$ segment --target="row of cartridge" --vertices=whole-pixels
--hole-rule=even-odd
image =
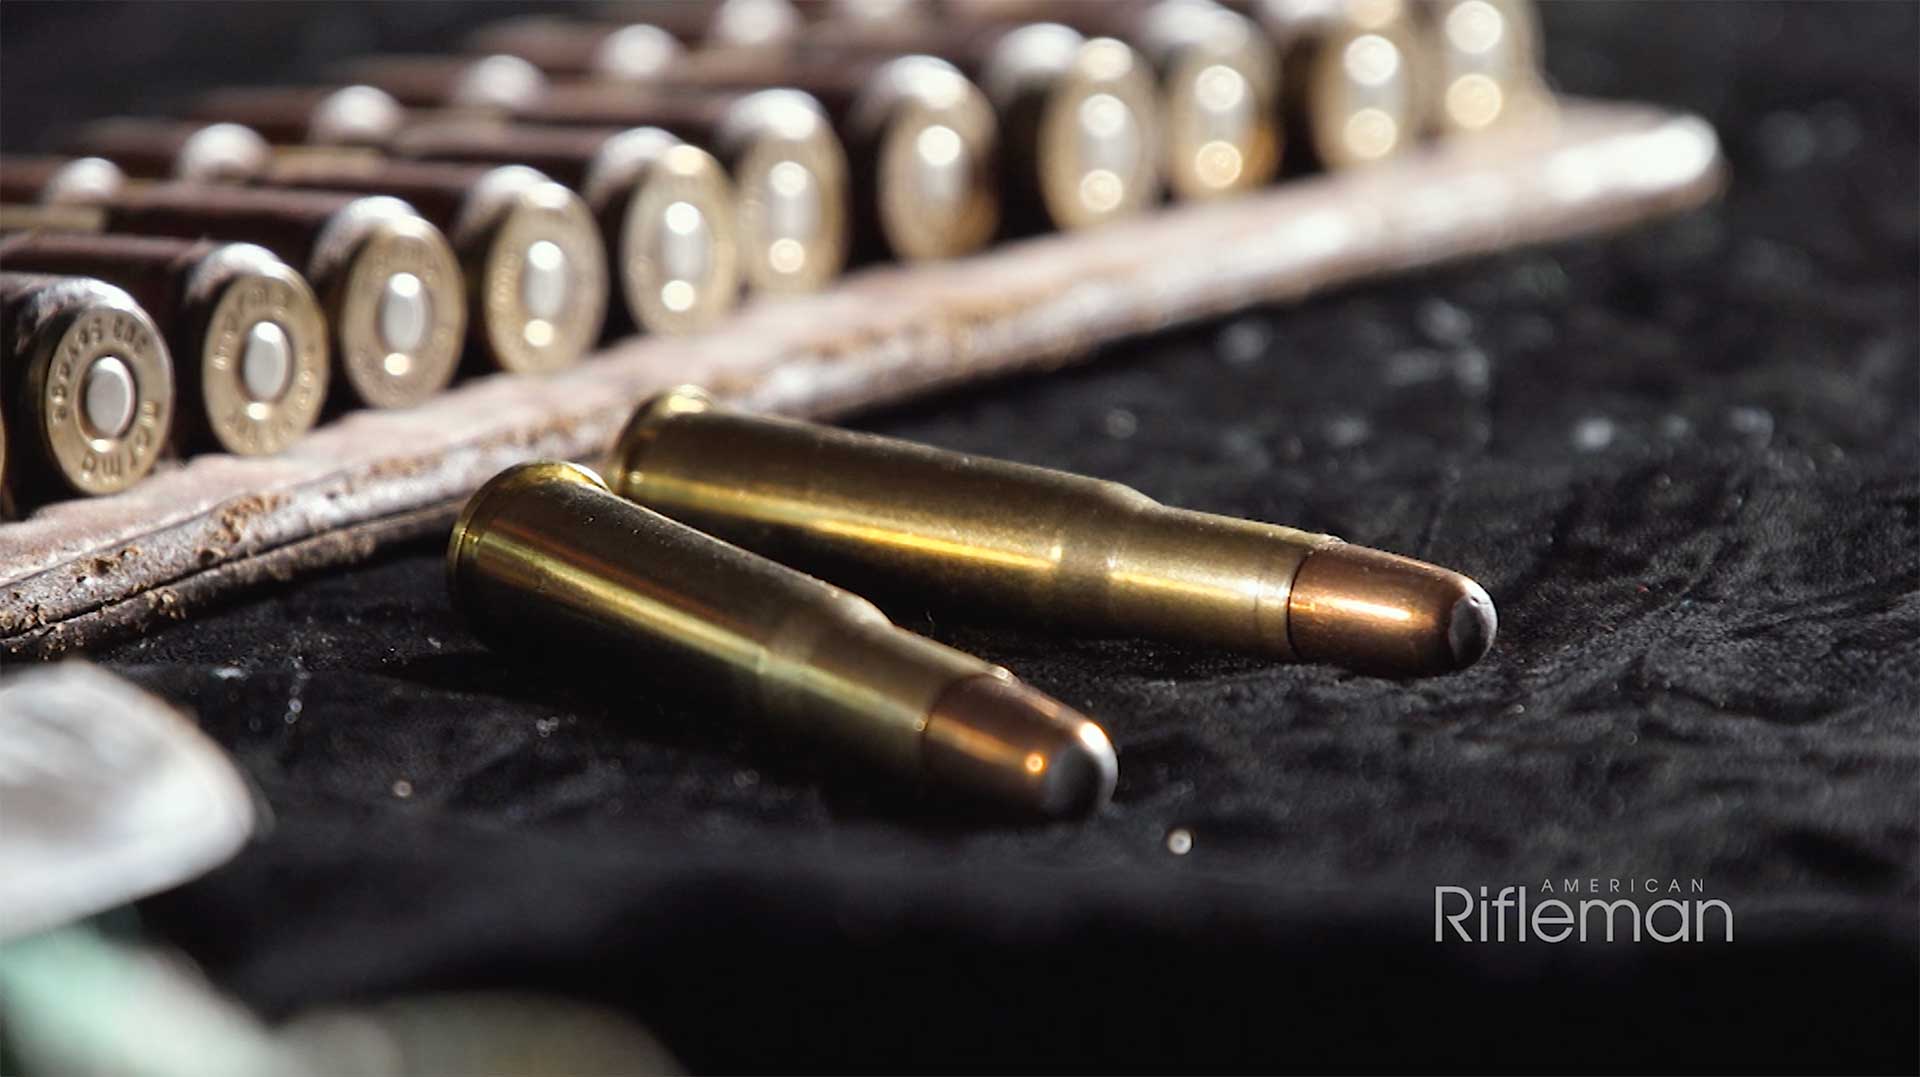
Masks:
[[[783,0],[727,0],[714,4],[628,4],[487,25],[448,54],[365,57],[340,66],[329,85],[219,89],[182,104],[170,118],[108,118],[71,133],[54,156],[0,158],[0,487],[20,504],[124,490],[171,454],[273,454],[340,409],[418,405],[463,373],[545,374],[578,362],[609,334],[694,332],[714,324],[747,292],[781,296],[823,288],[851,262],[955,258],[1009,236],[1092,227],[1159,203],[1233,195],[1306,170],[1353,168],[1399,156],[1427,135],[1464,136],[1551,112],[1525,0],[1114,0],[1106,3],[940,0],[793,5]]]

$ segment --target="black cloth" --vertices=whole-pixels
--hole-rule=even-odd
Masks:
[[[865,429],[1122,480],[1168,503],[1304,526],[1461,569],[1482,581],[1500,606],[1500,639],[1486,661],[1454,677],[1403,683],[1130,640],[1082,640],[895,601],[897,621],[996,661],[1107,725],[1123,768],[1113,806],[1085,825],[973,824],[743,731],[733,714],[662,700],[662,670],[531,665],[484,649],[450,611],[437,548],[398,552],[356,571],[296,583],[104,653],[106,665],[193,709],[266,793],[277,823],[231,865],[142,907],[147,925],[264,1013],[436,987],[531,986],[622,1005],[697,1069],[1915,1069],[1920,817],[1920,214],[1916,8],[1900,5],[1548,5],[1548,61],[1565,90],[1664,101],[1708,114],[1723,136],[1734,179],[1721,205],[1616,236],[1478,260],[1111,347],[1086,366],[859,418]],[[1734,943],[1435,943],[1434,887],[1558,886],[1563,879],[1698,880],[1737,914]]]

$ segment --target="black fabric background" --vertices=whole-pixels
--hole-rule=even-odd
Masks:
[[[450,612],[434,547],[261,595],[98,656],[112,668],[192,708],[266,793],[277,824],[228,868],[143,906],[146,923],[265,1013],[432,988],[527,985],[621,1004],[697,1069],[1915,1069],[1920,825],[1920,87],[1913,5],[1547,5],[1550,66],[1563,89],[1695,108],[1718,125],[1734,172],[1723,204],[1623,235],[1476,261],[1116,346],[1087,366],[859,418],[863,428],[1118,479],[1172,504],[1292,523],[1460,568],[1484,582],[1501,609],[1497,649],[1467,673],[1407,684],[1126,640],[1075,640],[894,601],[900,623],[987,656],[1105,723],[1121,750],[1115,803],[1091,823],[1022,828],[966,822],[741,731],[732,715],[661,700],[662,671],[531,666],[483,650]],[[1435,944],[1433,887],[1527,885],[1568,877],[1699,879],[1738,913],[1735,944]],[[9,1],[7,96],[24,84],[17,62],[59,19]],[[387,18],[386,42],[437,33],[449,9],[414,6],[434,28]],[[11,103],[9,146],[34,138]],[[319,27],[360,8],[300,13]]]

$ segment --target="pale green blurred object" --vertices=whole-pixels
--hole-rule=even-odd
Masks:
[[[506,993],[437,995],[395,999],[368,1007],[312,1010],[275,1030],[209,984],[188,961],[168,951],[114,940],[87,924],[0,944],[0,1026],[13,1053],[0,1060],[0,1073],[68,1077],[427,1077],[488,1074],[515,1075],[673,1074],[685,1071],[641,1026],[612,1011],[549,997]]]
[[[84,924],[0,944],[0,1021],[14,1054],[0,1069],[7,1073],[144,1077],[254,1077],[318,1075],[276,1042],[272,1034],[243,1008],[213,991],[190,964],[163,951],[117,943]]]

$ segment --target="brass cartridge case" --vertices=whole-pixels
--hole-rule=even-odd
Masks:
[[[46,232],[18,234],[0,241],[0,270],[96,278],[125,289],[151,316],[167,342],[178,374],[175,439],[184,451],[224,451],[244,456],[279,452],[311,428],[319,417],[329,380],[329,344],[324,315],[313,292],[298,273],[263,248],[254,245],[164,237]]]
[[[522,56],[551,75],[710,90],[798,89],[812,96],[825,110],[853,166],[850,175],[854,256],[871,257],[885,251],[907,259],[947,257],[976,250],[990,242],[1000,217],[996,181],[999,128],[991,106],[979,89],[949,64],[932,57],[826,56],[763,48],[715,47],[687,53],[674,35],[651,23],[582,22],[547,16],[514,20],[484,30],[474,41],[481,48]]]
[[[113,162],[127,176],[142,179],[165,179],[209,183],[232,182],[258,174],[271,159],[271,147],[257,132],[235,123],[183,121],[136,117],[102,119],[82,126],[63,146],[67,152],[77,156],[96,156]]]
[[[26,505],[73,495],[107,495],[127,489],[151,471],[170,435],[176,397],[173,368],[164,339],[153,322],[126,291],[93,279],[0,272],[0,399],[9,411],[11,491]]]
[[[1282,150],[1279,56],[1269,40],[1251,21],[1208,0],[1158,0],[1123,15],[1125,4],[1113,8],[1124,21],[1106,32],[1133,45],[1156,71],[1162,88],[1168,183],[1175,197],[1192,201],[1240,192],[1268,183],[1278,171]]]
[[[605,247],[605,260],[619,276],[624,312],[632,324],[653,333],[686,333],[710,327],[737,304],[741,284],[740,251],[735,222],[736,195],[723,167],[712,155],[658,128],[571,128],[539,125],[455,122],[430,124],[411,129],[393,143],[396,154],[426,160],[469,162],[524,161],[577,190],[598,224]]]
[[[1059,23],[980,22],[952,24],[904,21],[879,24],[861,22],[818,26],[797,49],[825,60],[848,55],[932,55],[947,60],[980,87],[998,114],[1002,147],[1003,215],[1014,233],[1086,227],[1134,213],[1156,202],[1162,192],[1162,127],[1158,92],[1148,62],[1124,42],[1108,37],[1089,38]]]
[[[399,199],[328,192],[169,183],[146,184],[73,210],[91,214],[91,231],[217,239],[261,245],[301,272],[322,302],[332,334],[339,377],[332,380],[337,400],[342,389],[369,407],[406,407],[420,402],[442,389],[455,374],[466,329],[467,308],[460,266],[442,233]],[[79,220],[48,221],[46,227],[74,228]],[[15,209],[6,218],[12,228],[20,212]]]
[[[116,194],[126,186],[127,176],[107,159],[95,157],[29,156],[8,156],[0,159],[0,203],[55,205],[73,203],[83,204]]]
[[[592,471],[569,463],[535,463],[509,469],[472,496],[455,527],[448,551],[449,589],[468,622],[508,653],[557,648],[616,654],[615,661],[657,671],[661,684],[716,700],[824,745],[860,756],[885,771],[1043,817],[1086,815],[1107,802],[1117,771],[1112,747],[1098,725],[1014,679],[1002,668],[895,627],[869,602],[615,497]]]
[[[950,63],[932,56],[829,55],[801,52],[778,56],[738,49],[696,53],[667,68],[654,79],[656,85],[708,89],[795,88],[821,103],[852,163],[850,183],[854,251],[864,259],[889,254],[908,260],[950,257],[980,249],[990,242],[999,224],[999,126],[992,107],[982,92]]]
[[[443,232],[460,260],[467,284],[471,349],[480,366],[530,374],[547,373],[576,364],[599,339],[607,311],[608,275],[605,249],[594,217],[580,197],[535,169],[520,165],[493,166],[391,160],[348,150],[335,153],[315,150],[278,158],[255,182],[264,186],[377,194],[400,198]]]
[[[836,580],[914,590],[1003,615],[1052,621],[1111,634],[1145,635],[1403,676],[1451,672],[1477,661],[1492,643],[1494,606],[1478,584],[1454,572],[1292,528],[1167,507],[1123,485],[826,427],[729,411],[695,388],[662,394],[641,407],[618,441],[607,471],[613,490],[692,526]]]
[[[1531,0],[1428,0],[1418,9],[1433,68],[1432,84],[1437,98],[1432,114],[1434,127],[1441,135],[1470,135],[1520,120],[1552,114],[1553,105],[1540,65],[1537,11]]]
[[[1161,92],[1166,175],[1172,195],[1183,200],[1205,199],[1246,190],[1268,183],[1278,171],[1282,142],[1279,54],[1268,37],[1251,20],[1211,0],[1106,0],[1100,3],[1055,4],[1025,0],[998,0],[960,6],[966,17],[1053,19],[1085,34],[1110,36],[1131,45],[1151,67]]]
[[[1409,151],[1429,126],[1431,91],[1430,57],[1405,0],[1268,0],[1257,8],[1260,20],[1282,54],[1286,127],[1294,133],[1301,166],[1337,170],[1385,161]]]
[[[305,86],[237,87],[215,90],[199,98],[189,109],[197,117],[242,125],[255,131],[272,144],[380,147],[390,141],[407,123],[407,110],[387,92],[363,83],[331,86]]]
[[[790,294],[819,290],[838,275],[847,260],[849,244],[848,162],[844,149],[821,105],[804,92],[782,89],[749,92],[678,90],[623,84],[573,83],[556,85],[537,105],[521,111],[520,118],[531,123],[573,126],[658,127],[711,152],[732,176],[737,202],[735,213],[744,279],[757,291]]]

